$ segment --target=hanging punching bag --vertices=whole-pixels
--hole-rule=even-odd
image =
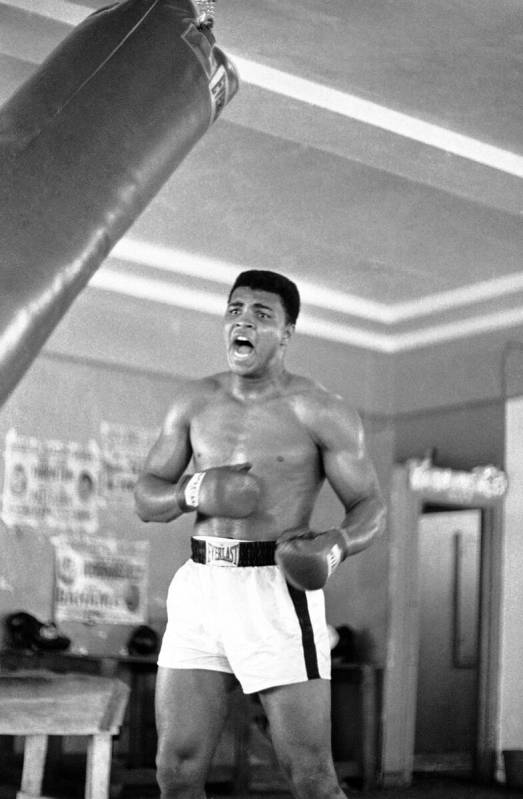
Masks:
[[[125,0],[91,14],[61,44],[0,111],[0,407],[63,315],[115,244],[237,91],[238,79],[233,65],[217,46],[210,25],[192,0]]]

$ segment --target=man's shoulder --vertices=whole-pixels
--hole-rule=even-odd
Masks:
[[[293,375],[293,379],[290,385],[290,395],[295,397],[296,407],[305,422],[308,418],[313,428],[326,424],[340,424],[345,427],[349,426],[355,429],[359,429],[361,421],[358,411],[340,394],[326,387],[319,382],[303,376]]]
[[[176,392],[171,403],[171,411],[175,413],[185,412],[189,413],[212,399],[218,393],[222,390],[222,382],[221,375],[213,375],[200,378],[183,380],[177,385]]]
[[[288,386],[290,396],[295,396],[305,403],[314,407],[318,406],[324,408],[339,404],[346,404],[344,398],[335,392],[329,389],[319,382],[303,375],[291,374]]]
[[[221,390],[224,382],[225,373],[216,373],[218,374],[209,375],[199,378],[186,380],[183,384],[185,390],[188,394],[197,396],[204,394],[213,394]]]
[[[290,394],[302,394],[306,396],[312,395],[319,390],[325,390],[325,388],[318,382],[307,376],[299,374],[287,372],[287,388]]]

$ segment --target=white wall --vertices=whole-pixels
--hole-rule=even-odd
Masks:
[[[523,524],[523,396],[506,401],[506,469],[509,479],[509,489],[506,497],[504,519],[503,582],[501,649],[500,693],[500,749],[523,749]]]

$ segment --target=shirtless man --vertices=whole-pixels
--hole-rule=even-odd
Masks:
[[[250,270],[238,276],[230,293],[223,323],[229,371],[182,385],[165,421],[160,437],[151,450],[135,490],[136,510],[143,521],[170,522],[187,512],[196,511],[191,557],[174,576],[167,599],[168,621],[159,656],[156,695],[158,741],[157,774],[162,799],[204,799],[207,774],[226,717],[230,692],[238,680],[245,693],[258,693],[268,719],[274,749],[297,799],[332,799],[345,796],[338,784],[331,753],[330,702],[330,645],[325,617],[323,585],[342,560],[365,549],[382,530],[385,511],[373,467],[367,455],[360,418],[343,400],[307,378],[287,372],[283,359],[299,313],[300,300],[296,285],[277,272]],[[340,527],[313,534],[308,528],[317,495],[326,478],[346,509]]]

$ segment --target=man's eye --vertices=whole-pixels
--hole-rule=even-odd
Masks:
[[[239,309],[235,308],[230,308],[228,311],[229,315],[236,315],[239,313]]]

